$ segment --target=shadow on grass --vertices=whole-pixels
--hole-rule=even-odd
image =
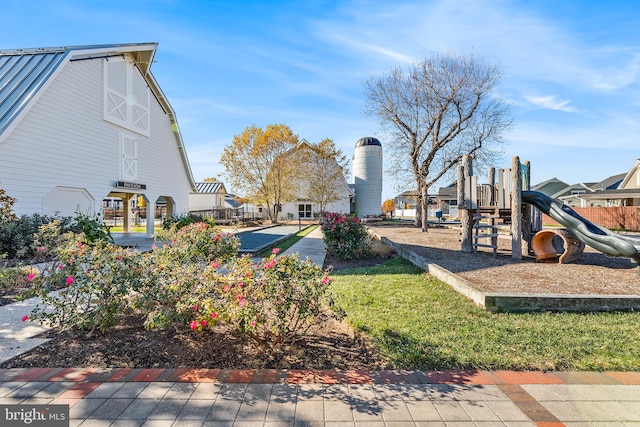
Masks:
[[[419,274],[423,272],[421,269],[408,263],[407,261],[400,257],[396,257],[386,260],[383,259],[377,260],[378,264],[372,265],[367,265],[349,268],[343,267],[349,263],[341,263],[341,267],[338,271],[333,271],[331,275],[340,276],[361,275],[365,276],[376,275],[401,274]]]

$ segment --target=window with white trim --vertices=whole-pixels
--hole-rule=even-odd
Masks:
[[[146,81],[133,63],[124,58],[109,58],[104,60],[104,120],[126,128],[149,137],[150,130],[150,93]]]
[[[138,177],[137,150],[137,140],[130,136],[124,134],[120,134],[120,143],[121,165],[121,179],[125,181],[136,181]]]
[[[299,204],[298,207],[299,214],[299,218],[312,218],[312,205],[310,204]]]

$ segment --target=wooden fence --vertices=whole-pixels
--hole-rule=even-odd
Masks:
[[[640,206],[624,206],[620,207],[597,207],[573,208],[577,214],[597,225],[611,229],[623,229],[633,231],[640,231]],[[544,225],[557,225],[558,223],[545,214],[542,220]]]

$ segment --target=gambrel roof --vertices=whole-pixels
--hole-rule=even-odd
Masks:
[[[153,95],[170,118],[183,165],[187,173],[191,187],[195,190],[195,184],[182,139],[177,123],[175,113],[149,70],[158,44],[152,41],[151,43],[113,44],[23,49],[0,49],[0,141],[8,135],[35,102],[46,87],[69,62],[121,56],[130,55],[146,81]]]

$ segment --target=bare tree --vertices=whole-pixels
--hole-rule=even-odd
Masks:
[[[416,225],[427,231],[428,190],[460,162],[463,154],[489,161],[501,152],[503,132],[512,125],[510,107],[502,98],[493,93],[501,77],[498,67],[487,65],[472,56],[468,58],[461,56],[435,54],[420,62],[413,64],[406,69],[395,67],[389,74],[370,78],[365,85],[367,102],[365,111],[368,115],[376,117],[388,135],[387,151],[390,155],[391,165],[388,172],[398,180],[412,178],[420,195],[416,218]]]

